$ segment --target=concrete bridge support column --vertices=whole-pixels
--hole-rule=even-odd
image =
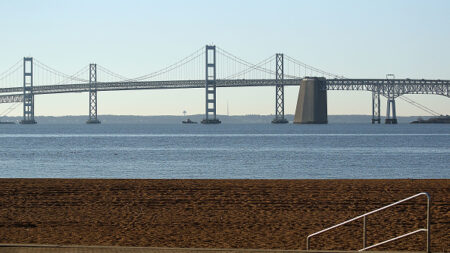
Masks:
[[[301,81],[297,104],[294,121],[295,124],[328,124],[327,115],[327,93],[325,85],[325,78],[315,78],[306,78]]]
[[[206,97],[205,106],[205,118],[200,122],[203,124],[219,124],[222,122],[216,118],[216,47],[207,45],[205,49],[206,49],[206,53],[205,80],[205,93]]]
[[[23,94],[23,120],[19,122],[22,124],[36,124],[34,117],[34,104],[33,81],[33,58],[29,57],[25,57],[23,64],[23,89],[24,87]]]
[[[97,119],[97,84],[96,86],[97,80],[97,71],[96,64],[90,64],[89,67],[89,85],[90,83],[89,90],[89,118],[86,123],[89,124],[98,124],[102,123]]]
[[[393,98],[388,98],[387,103],[387,111],[386,115],[385,124],[397,124],[396,111],[395,103],[395,99],[392,97]],[[390,113],[392,107],[392,118]]]
[[[275,117],[272,121],[272,123],[278,124],[283,123],[289,123],[287,122],[289,121],[284,118],[284,86],[283,82],[284,78],[284,55],[282,54],[276,54],[276,66],[275,70],[276,78],[276,83],[275,104]]]
[[[396,86],[394,78],[395,80],[395,75],[393,74],[386,74],[387,86],[387,109],[385,121],[385,124],[397,124],[396,112],[395,99],[395,94]],[[392,118],[391,115],[391,107],[392,109]]]

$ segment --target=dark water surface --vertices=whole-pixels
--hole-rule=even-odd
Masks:
[[[147,178],[267,178],[299,179],[304,178],[316,179],[323,178],[450,178],[450,125],[411,124],[387,125],[353,124],[304,125],[241,124],[201,125],[130,125],[126,124],[76,125],[0,125],[0,178]]]

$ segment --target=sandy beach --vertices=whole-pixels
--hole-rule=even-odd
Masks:
[[[0,243],[84,245],[105,245],[198,248],[305,249],[306,235],[425,190],[432,196],[431,242],[433,251],[450,251],[450,180],[234,180],[154,180],[62,179],[0,179]],[[426,227],[426,197],[421,197],[368,217],[367,234],[368,245],[408,232]],[[360,220],[313,238],[311,242],[311,249],[353,250],[362,248],[362,221]],[[403,250],[420,251],[425,249],[425,233],[420,233],[375,249],[377,250]]]

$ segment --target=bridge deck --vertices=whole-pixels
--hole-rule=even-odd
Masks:
[[[393,79],[389,80],[383,79],[326,79],[324,89],[331,90],[354,90],[377,91],[382,95],[391,94],[395,94],[394,97],[406,94],[435,94],[450,97],[450,80],[401,79]],[[205,88],[205,80],[176,80],[172,81],[150,81],[102,82],[96,82],[96,91],[144,90],[159,89],[180,89],[201,88]],[[36,95],[66,93],[90,92],[90,83],[81,83],[79,84],[41,85],[35,85],[32,92]],[[222,80],[218,79],[216,82],[216,87],[268,87],[277,85],[277,81],[273,79],[248,79]],[[0,88],[0,103],[15,103],[23,101],[23,87],[12,87],[8,88]],[[286,86],[299,86],[303,79],[285,79],[279,82]]]

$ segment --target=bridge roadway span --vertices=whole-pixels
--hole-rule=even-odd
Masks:
[[[397,97],[406,94],[435,94],[450,97],[449,87],[450,85],[450,80],[401,79],[326,79],[324,83],[323,89],[330,90],[350,90],[373,91],[379,91],[380,95]],[[205,88],[205,80],[178,80],[174,81],[135,81],[113,82],[96,82],[96,91],[140,90],[145,89],[177,89],[200,88]],[[302,79],[286,79],[282,80],[266,79],[234,79],[232,80],[216,79],[216,87],[265,87],[276,86],[277,83],[286,86],[299,86]],[[34,86],[33,91],[34,95],[89,92],[90,88],[90,83],[83,83],[79,84],[41,85]],[[0,103],[10,103],[23,102],[23,87],[13,87],[9,88],[0,88]]]

